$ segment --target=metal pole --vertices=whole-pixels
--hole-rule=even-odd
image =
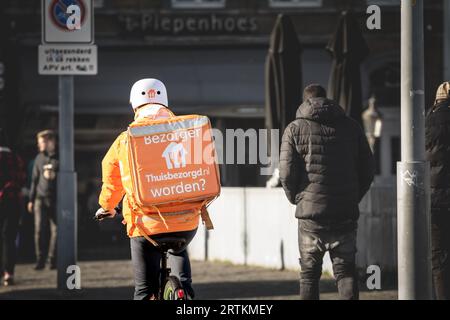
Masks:
[[[397,164],[397,195],[398,225],[398,272],[399,300],[427,300],[432,298],[432,292],[430,236],[430,208],[429,163],[425,161],[425,137],[424,130],[425,126],[424,69],[423,0],[402,0],[401,17],[401,146],[402,161]]]
[[[75,265],[77,254],[76,250],[77,218],[76,193],[76,173],[74,170],[74,123],[73,119],[74,107],[74,80],[73,76],[59,76],[59,164],[57,201],[58,223],[57,256],[58,279],[57,282],[59,290],[68,290],[67,279],[72,274],[67,274],[67,270],[68,266]]]

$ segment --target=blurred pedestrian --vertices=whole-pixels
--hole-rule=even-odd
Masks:
[[[445,82],[438,88],[435,102],[427,116],[426,121],[426,140],[427,160],[430,161],[431,171],[431,202],[432,242],[432,269],[436,298],[439,300],[450,300],[450,181],[450,82]]]
[[[355,262],[357,223],[359,216],[358,204],[370,187],[374,174],[374,160],[364,132],[358,123],[345,115],[344,110],[335,102],[327,99],[325,88],[314,84],[304,88],[303,103],[297,111],[296,119],[285,130],[282,141],[280,157],[280,178],[289,202],[297,205],[296,216],[299,220],[299,245],[301,270],[300,279],[300,298],[306,300],[319,300],[319,282],[321,277],[323,256],[328,250],[333,264],[333,270],[339,293],[341,299],[359,299],[358,281]]]
[[[23,163],[19,156],[14,153],[9,147],[4,131],[0,127],[0,276],[3,276],[3,284],[6,286],[14,284],[14,272],[16,260],[16,247],[15,242],[18,230],[20,216],[21,196],[21,188],[25,179],[25,175],[23,167]]]
[[[56,146],[56,133],[50,129],[37,133],[37,141],[39,152],[35,160],[33,167],[30,190],[30,199],[28,205],[28,211],[34,214],[35,228],[35,239],[36,263],[35,270],[44,270],[47,260],[51,269],[56,269],[57,216],[56,207],[57,190],[56,179],[59,161]],[[49,242],[47,244],[47,236],[50,232]]]

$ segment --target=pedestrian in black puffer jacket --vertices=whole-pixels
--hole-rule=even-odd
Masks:
[[[433,279],[434,279],[436,298],[439,300],[450,300],[450,93],[450,83],[446,82],[439,87],[436,97],[436,101],[426,118],[426,141],[427,159],[430,163],[431,171],[431,179],[430,183],[431,189],[432,255]]]
[[[296,216],[299,220],[299,245],[301,270],[300,291],[301,299],[318,299],[323,255],[329,250],[340,296],[344,299],[358,299],[358,290],[355,263],[357,221],[359,217],[358,205],[372,183],[374,172],[374,163],[373,156],[362,128],[357,122],[346,116],[342,108],[333,101],[326,99],[326,90],[318,85],[310,85],[305,90],[303,103],[297,111],[297,119],[286,128],[283,136],[280,157],[280,178],[289,202],[297,205]]]

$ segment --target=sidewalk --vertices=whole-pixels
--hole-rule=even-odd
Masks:
[[[56,271],[45,270],[41,271],[34,271],[31,264],[18,265],[16,271],[17,277],[15,286],[9,287],[0,287],[0,299],[89,299],[128,300],[133,298],[133,279],[131,263],[129,260],[114,260],[112,261],[96,261],[80,262],[81,274],[81,283],[82,289],[70,294],[61,294],[56,291]],[[272,270],[268,269],[230,265],[225,263],[192,262],[194,287],[197,294],[196,299],[284,299],[289,300],[298,299],[298,272]],[[374,299],[383,300],[397,299],[397,291],[390,290],[388,291],[372,292],[362,291],[361,299],[370,300]],[[321,284],[322,299],[337,299],[336,289],[332,280],[323,280]]]

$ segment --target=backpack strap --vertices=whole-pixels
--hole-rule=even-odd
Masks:
[[[141,236],[142,236],[154,246],[157,247],[159,247],[159,244],[148,235],[145,231],[140,224],[138,220],[138,219],[137,215],[134,221],[134,224],[138,230]]]
[[[210,218],[209,213],[207,209],[207,205],[213,200],[208,200],[208,199],[203,201],[200,211],[200,214],[203,222],[207,230],[213,230],[214,228],[213,224]],[[156,241],[151,238],[143,228],[138,220],[138,215],[132,213],[133,221],[132,225],[138,229],[140,235],[142,236],[154,246],[159,248],[159,244]],[[153,206],[157,211],[160,217],[164,223],[168,230],[168,226],[164,218],[159,209],[155,206]]]
[[[169,230],[169,227],[166,221],[166,220],[161,213],[161,212],[158,207],[154,205],[154,206],[151,207],[155,208],[158,213],[159,216],[163,222],[167,230]]]
[[[204,200],[202,204],[201,211],[201,217],[204,224],[207,230],[213,230],[214,228],[213,224],[210,218],[209,213],[207,209],[207,203],[212,201],[208,200]]]

